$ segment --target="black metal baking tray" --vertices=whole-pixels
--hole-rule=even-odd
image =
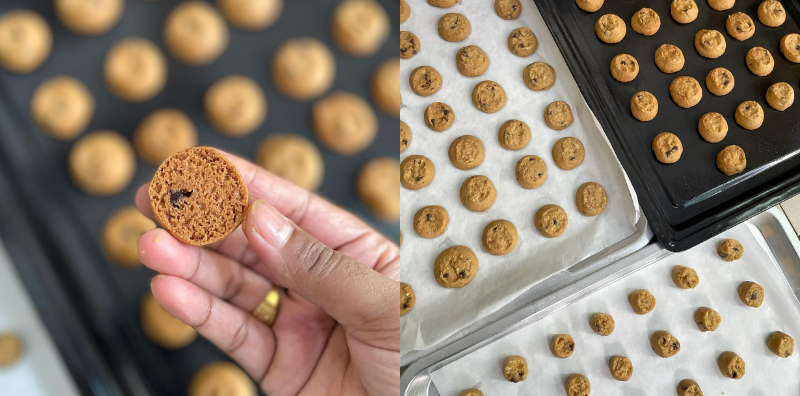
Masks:
[[[670,0],[648,1],[643,0],[607,1],[598,12],[588,13],[579,9],[573,0],[535,0],[588,104],[603,127],[638,195],[641,206],[658,240],[668,249],[674,251],[685,250],[751,217],[800,192],[800,105],[796,104],[782,113],[773,109],[765,101],[766,89],[775,82],[787,82],[797,89],[800,66],[785,59],[779,49],[779,41],[786,33],[799,32],[800,7],[795,0],[782,0],[788,12],[787,21],[779,28],[768,28],[757,20],[757,8],[761,0],[741,0],[729,11],[714,11],[705,0],[696,0],[699,10],[699,18],[687,25],[678,24],[670,16]],[[670,98],[669,85],[677,76],[692,76],[703,86],[703,98],[699,104],[689,109],[680,108]],[[670,131],[681,139],[685,150],[676,164],[664,165],[656,160],[651,149],[652,140],[659,132]],[[717,29],[726,37],[727,49],[721,57],[713,60],[701,57],[694,48],[694,36],[700,29]],[[746,171],[733,177],[724,176],[715,166],[716,153],[731,143],[742,147],[747,155]],[[724,114],[729,126],[729,133],[723,141],[715,144],[707,143],[698,135],[697,124],[701,115],[712,111]],[[605,44],[596,37],[594,26],[599,17],[609,13],[619,15],[627,24],[627,34],[619,44]],[[654,64],[655,49],[666,43],[674,44],[683,51],[687,63],[682,70],[673,74],[662,73]],[[746,100],[756,100],[765,111],[765,122],[758,130],[748,131],[736,124],[733,115],[738,104]],[[658,116],[650,122],[640,122],[631,115],[629,102],[634,93],[643,90],[653,93],[659,101]],[[638,77],[630,83],[619,83],[609,73],[610,60],[619,53],[632,54],[641,63]],[[774,72],[765,77],[757,77],[748,70],[744,60],[746,52],[755,45],[767,48],[775,60]],[[737,41],[727,34],[725,24],[728,15],[739,11],[747,13],[756,23],[756,34],[745,42]],[[726,96],[716,97],[705,88],[705,77],[715,67],[725,67],[735,75],[735,88]],[[632,14],[644,7],[653,8],[660,16],[661,28],[654,36],[635,34],[630,25]]]
[[[7,0],[0,3],[0,13],[21,7],[38,12],[49,22],[54,34],[54,51],[38,71],[24,76],[0,71],[0,170],[7,178],[0,196],[9,196],[21,203],[21,209],[0,207],[0,211],[22,210],[0,229],[3,238],[15,237],[15,229],[24,222],[31,230],[43,260],[53,269],[52,281],[59,283],[71,308],[49,318],[50,313],[42,313],[51,333],[60,333],[59,316],[73,318],[86,332],[99,353],[96,357],[118,390],[105,391],[99,376],[80,361],[68,365],[77,382],[88,384],[80,389],[96,394],[153,395],[183,394],[192,375],[204,363],[226,357],[211,344],[200,338],[188,347],[175,351],[162,350],[145,338],[139,326],[139,305],[154,273],[146,268],[131,271],[108,262],[98,243],[104,220],[119,207],[133,204],[133,195],[140,185],[149,181],[155,169],[139,161],[135,178],[126,191],[106,199],[83,194],[70,181],[65,165],[70,147],[75,143],[53,140],[35,128],[28,111],[31,94],[41,81],[58,74],[73,75],[89,86],[98,107],[88,130],[111,129],[130,139],[138,122],[156,108],[171,107],[185,110],[198,129],[200,144],[216,147],[251,159],[259,142],[271,133],[295,133],[313,139],[309,119],[312,102],[298,103],[280,96],[269,77],[269,61],[276,47],[289,38],[302,35],[319,38],[330,47],[337,61],[337,74],[333,88],[353,92],[369,100],[369,85],[372,71],[386,59],[396,58],[399,35],[399,11],[396,0],[381,0],[392,22],[391,36],[377,54],[368,58],[352,58],[337,50],[328,37],[330,17],[339,0],[286,0],[280,21],[265,31],[250,33],[231,28],[231,43],[221,58],[206,67],[189,67],[170,58],[160,37],[165,18],[178,1],[126,1],[122,20],[112,31],[99,37],[83,37],[67,31],[54,17],[51,0]],[[141,104],[127,104],[111,96],[102,81],[102,62],[111,45],[127,36],[146,37],[158,45],[168,58],[169,76],[166,88],[155,98]],[[245,74],[256,80],[264,90],[269,104],[266,122],[253,134],[236,140],[214,132],[202,114],[202,95],[213,82],[229,74]],[[327,172],[319,193],[339,205],[356,213],[392,239],[399,240],[398,224],[378,222],[369,216],[355,195],[354,184],[358,169],[371,158],[397,155],[397,118],[387,116],[374,107],[380,127],[376,141],[364,152],[346,158],[321,148]],[[62,355],[70,354],[79,338],[54,336]],[[41,288],[35,277],[22,276],[35,301]]]

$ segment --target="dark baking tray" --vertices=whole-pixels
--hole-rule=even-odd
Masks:
[[[779,39],[789,32],[799,32],[800,8],[795,0],[782,0],[788,14],[786,22],[779,28],[768,28],[758,21],[756,9],[762,0],[739,0],[731,10],[719,12],[711,9],[705,0],[696,0],[699,10],[699,18],[687,25],[678,24],[670,16],[670,0],[651,1],[639,0],[607,1],[598,12],[588,13],[579,9],[573,0],[535,0],[586,100],[601,124],[638,195],[641,206],[658,240],[668,249],[674,251],[685,250],[800,192],[800,105],[796,104],[782,113],[772,109],[765,101],[766,90],[772,83],[785,81],[797,89],[800,66],[785,59],[779,51]],[[703,87],[703,98],[699,104],[689,109],[680,108],[669,97],[669,83],[678,76],[693,76]],[[681,139],[685,150],[676,164],[666,165],[657,162],[651,150],[652,140],[659,132],[670,131]],[[721,57],[713,60],[701,57],[694,48],[694,36],[700,29],[717,29],[726,37],[727,49]],[[715,144],[706,143],[696,131],[700,115],[712,111],[724,114],[729,126],[729,133],[723,141]],[[747,155],[746,171],[733,177],[724,176],[715,166],[716,153],[731,143],[742,147]],[[619,15],[627,25],[627,35],[619,44],[605,44],[596,37],[594,26],[598,17],[609,13]],[[686,64],[679,73],[665,74],[656,67],[653,59],[656,48],[665,43],[677,45],[684,53]],[[738,104],[746,100],[756,100],[765,111],[765,123],[756,131],[747,131],[736,124],[733,115]],[[629,100],[639,90],[649,91],[657,97],[659,104],[658,116],[650,122],[639,122],[630,113]],[[640,62],[640,72],[634,81],[625,84],[614,80],[609,71],[610,60],[619,53],[632,54]],[[775,60],[775,70],[767,77],[758,77],[749,72],[744,61],[746,52],[755,45],[767,48]],[[743,42],[733,39],[725,30],[726,16],[739,11],[749,14],[756,24],[756,35]],[[715,97],[705,87],[706,74],[715,67],[725,67],[735,75],[735,89],[725,97]],[[654,36],[643,36],[634,32],[630,25],[632,14],[644,7],[653,8],[660,16],[661,28]]]
[[[183,394],[192,375],[204,363],[226,357],[212,345],[201,338],[188,347],[174,352],[160,349],[144,337],[139,323],[139,305],[154,273],[146,268],[131,270],[118,267],[105,258],[98,243],[104,221],[116,208],[133,204],[133,195],[140,185],[149,181],[155,169],[139,161],[135,179],[124,192],[109,198],[92,197],[81,192],[71,183],[65,165],[72,142],[62,142],[49,138],[35,127],[28,112],[30,98],[35,87],[48,77],[60,74],[72,75],[85,82],[95,97],[97,110],[88,130],[111,129],[130,139],[137,123],[151,111],[165,106],[186,110],[198,129],[200,144],[217,147],[251,159],[260,141],[272,133],[295,133],[313,139],[309,119],[312,102],[298,103],[280,96],[269,77],[269,61],[276,47],[289,38],[302,35],[319,38],[331,48],[337,61],[337,74],[333,88],[353,92],[369,100],[369,84],[372,71],[384,60],[397,57],[399,30],[399,12],[397,0],[381,0],[392,22],[391,35],[377,55],[367,58],[348,57],[336,49],[328,37],[330,17],[339,0],[286,0],[280,21],[265,31],[250,33],[231,28],[231,44],[220,59],[205,67],[187,67],[168,56],[160,36],[167,13],[180,2],[126,0],[124,17],[112,31],[100,37],[83,37],[67,31],[54,17],[51,0],[7,0],[0,3],[0,13],[20,7],[36,11],[47,19],[54,33],[54,50],[40,69],[30,75],[17,75],[0,70],[0,171],[7,179],[0,194],[21,203],[19,208],[0,206],[0,211],[20,211],[19,216],[9,217],[0,229],[0,237],[9,240],[21,239],[14,231],[23,225],[31,229],[31,249],[38,249],[64,293],[64,305],[75,309],[42,312],[46,323],[79,386],[87,394],[161,395]],[[102,62],[110,46],[127,36],[144,36],[158,45],[168,58],[169,76],[166,88],[155,98],[141,104],[127,104],[112,97],[102,82]],[[213,131],[202,114],[202,95],[211,83],[229,74],[245,74],[255,79],[264,90],[268,101],[267,121],[254,134],[239,139],[227,138]],[[320,147],[326,167],[326,178],[318,193],[356,214],[393,239],[399,240],[399,227],[394,223],[382,223],[371,218],[357,199],[353,186],[358,171],[369,159],[382,156],[397,157],[397,118],[387,116],[374,107],[380,125],[377,140],[364,152],[346,158]],[[81,360],[69,365],[74,348],[81,348],[85,341],[87,351],[98,350],[96,358],[108,376],[100,375]],[[62,332],[60,316],[71,318],[90,335],[84,338],[58,336]],[[42,286],[34,276],[22,276],[35,300],[42,297]],[[14,259],[18,265],[24,265],[24,259]],[[114,386],[100,386],[109,381]]]

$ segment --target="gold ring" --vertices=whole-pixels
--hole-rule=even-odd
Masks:
[[[259,304],[253,311],[252,314],[256,319],[269,326],[272,326],[277,315],[280,297],[280,293],[278,287],[273,287]]]

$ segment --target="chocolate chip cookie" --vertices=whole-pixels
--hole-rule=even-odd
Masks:
[[[619,381],[628,381],[632,376],[633,372],[633,368],[632,363],[629,358],[622,356],[612,356],[609,361],[609,369],[612,377]]]
[[[740,41],[743,41],[753,36],[755,32],[755,25],[752,19],[746,14],[741,12],[737,12],[728,16],[726,23],[726,30],[732,37]]]
[[[497,193],[494,185],[488,177],[481,175],[478,175],[467,178],[462,184],[460,190],[460,199],[463,205],[468,209],[475,212],[484,212],[492,206],[496,199]]]
[[[400,288],[400,316],[403,316],[409,312],[414,307],[415,303],[415,294],[411,286],[405,283],[401,283]]]
[[[248,135],[255,131],[263,122],[266,117],[267,109],[267,103],[265,94],[257,82],[250,78],[242,75],[233,75],[221,79],[209,87],[204,96],[204,108],[207,119],[216,130],[227,136],[234,137],[240,137]],[[321,105],[317,103],[315,107]]]
[[[138,251],[138,240],[144,233],[152,229],[156,228],[156,224],[151,220],[143,215],[136,207],[131,206],[127,206],[117,210],[107,219],[103,228],[102,237],[103,249],[106,254],[113,262],[129,268],[139,267],[141,264]]]
[[[503,363],[502,369],[504,378],[510,382],[515,383],[521,382],[527,380],[528,368],[526,360],[522,356],[513,355],[506,358]]]
[[[656,304],[656,299],[648,290],[644,289],[639,289],[632,292],[628,297],[629,302],[632,308],[635,313],[640,315],[644,315],[650,312],[655,308]]]
[[[769,27],[777,27],[782,25],[786,19],[786,12],[779,0],[765,0],[759,5],[757,13],[761,23]]]
[[[356,182],[356,192],[360,200],[372,215],[384,221],[395,222],[400,218],[400,185],[398,181],[400,174],[399,164],[397,158],[384,157],[382,158],[375,158],[366,163],[359,171]]]
[[[746,281],[741,284],[738,289],[738,293],[742,302],[747,305],[751,307],[756,308],[760,307],[763,303],[765,296],[765,292],[763,287],[757,283],[750,281]]]
[[[454,42],[459,42],[464,40],[471,34],[471,26],[467,17],[459,13],[447,13],[440,18],[438,22],[438,33],[445,41]]]
[[[506,20],[513,20],[518,18],[520,14],[522,9],[522,5],[520,0],[494,0],[494,8],[498,16]]]
[[[608,336],[612,334],[615,328],[615,322],[612,316],[608,314],[604,313],[594,313],[590,318],[589,322],[590,326],[594,332],[602,336]]]
[[[604,4],[604,0],[575,0],[578,7],[587,12],[595,12],[599,10],[602,6]]]
[[[506,100],[506,95],[504,89],[497,83],[493,81],[482,81],[475,86],[472,92],[472,101],[477,109],[485,113],[495,113],[504,107]]]
[[[681,347],[680,343],[677,338],[667,331],[655,331],[651,337],[651,346],[656,355],[663,358],[668,358],[676,355],[680,351]]]
[[[377,118],[368,102],[359,96],[348,92],[338,91],[318,100],[312,107],[311,114],[313,130],[318,141],[327,148],[341,155],[353,155],[366,149],[374,140],[377,134]]]
[[[575,349],[575,341],[570,335],[566,334],[557,334],[551,341],[550,346],[550,350],[553,356],[560,358],[568,358],[574,353]]]
[[[534,217],[534,224],[537,230],[544,236],[548,238],[554,238],[562,234],[567,229],[568,223],[567,215],[563,208],[554,204],[549,204],[540,208],[536,213]]]
[[[719,11],[724,11],[729,9],[733,7],[735,3],[735,0],[708,0],[708,5],[713,9]]]
[[[698,81],[692,77],[682,76],[675,79],[670,85],[669,92],[674,102],[679,106],[683,108],[689,108],[694,106],[699,103],[702,98],[702,89]]]
[[[656,98],[652,93],[645,91],[641,91],[636,93],[635,93],[631,99],[630,104],[632,114],[637,120],[645,122],[654,119],[658,111],[658,102]]]
[[[659,29],[661,25],[660,17],[652,8],[642,8],[633,15],[631,22],[632,29],[637,33],[648,36],[654,35]]]
[[[336,64],[333,55],[327,46],[317,39],[308,37],[298,37],[288,40],[279,46],[273,55],[271,63],[271,75],[273,84],[283,95],[291,99],[303,101],[313,99],[327,92],[333,83],[336,72]]]
[[[652,148],[657,160],[665,164],[671,164],[676,162],[680,159],[683,149],[680,139],[674,134],[667,132],[662,132],[655,137],[652,144]]]
[[[67,29],[75,33],[94,36],[102,34],[110,30],[119,20],[122,14],[124,6],[123,0],[94,0],[90,1],[78,0],[55,0],[53,3],[53,8],[57,18]]]
[[[470,45],[460,49],[456,54],[455,58],[457,68],[461,74],[467,77],[476,77],[481,75],[485,72],[489,65],[489,58],[480,47],[474,45]]]
[[[227,24],[221,14],[211,5],[203,1],[192,0],[179,3],[167,17],[163,33],[163,39],[169,53],[183,63],[194,66],[207,65],[219,58],[226,49],[229,42],[229,32]]]
[[[400,121],[400,153],[404,152],[407,149],[411,142],[412,138],[411,130],[405,122]]]
[[[370,93],[373,101],[378,108],[383,112],[398,119],[401,107],[400,82],[400,63],[398,58],[389,58],[381,63],[375,70],[372,75],[370,83]]]
[[[498,140],[500,145],[504,148],[510,150],[519,150],[525,147],[529,143],[531,136],[530,129],[527,124],[519,120],[512,119],[507,121],[502,124],[498,131]]]
[[[418,235],[424,238],[434,238],[444,234],[449,223],[449,216],[447,210],[443,207],[436,205],[431,206],[427,206],[420,209],[415,213],[413,220],[413,229]]]
[[[421,96],[429,96],[435,94],[442,87],[442,78],[437,70],[430,66],[419,66],[412,71],[409,77],[409,84],[413,92]]]
[[[800,63],[800,34],[791,33],[786,35],[781,39],[780,44],[780,48],[783,55],[790,61],[794,63]]]
[[[765,76],[771,73],[774,67],[774,61],[770,52],[766,49],[762,47],[754,47],[748,51],[745,60],[748,67],[752,73],[758,76]]]
[[[374,0],[344,0],[337,5],[331,18],[330,35],[334,44],[342,51],[352,56],[363,57],[374,55],[380,48],[386,40],[390,32],[391,25],[387,14],[382,5]]]
[[[656,50],[654,58],[656,66],[664,73],[674,73],[681,70],[685,63],[685,59],[683,53],[677,46],[670,44],[663,44]]]
[[[551,152],[555,163],[561,170],[570,170],[575,168],[583,162],[585,154],[584,146],[577,138],[571,137],[565,137],[558,140],[554,145]]]
[[[263,30],[271,26],[277,22],[283,10],[283,0],[217,0],[217,6],[222,13],[231,25],[242,30],[253,31]]]
[[[728,126],[727,122],[722,114],[713,112],[702,115],[698,123],[698,129],[699,133],[703,139],[710,143],[716,143],[722,140],[726,137],[728,130]]]
[[[81,81],[69,76],[55,76],[46,80],[39,85],[34,92],[31,100],[30,109],[33,119],[42,130],[52,137],[62,140],[67,140],[75,138],[86,129],[95,112],[95,101],[90,91]]]
[[[694,269],[680,265],[676,265],[671,272],[671,276],[673,281],[676,286],[682,289],[691,289],[696,287],[699,283],[699,277]]]
[[[47,21],[38,14],[28,10],[18,9],[5,12],[0,17],[0,67],[14,73],[25,74],[33,72],[45,61],[51,52],[53,40],[52,33]]]
[[[415,34],[409,31],[400,31],[400,57],[403,59],[409,59],[418,53],[421,49],[421,44],[419,40]]]
[[[538,49],[538,41],[534,33],[526,27],[521,27],[516,29],[515,29],[509,34],[507,43],[510,51],[515,55],[522,57],[526,57],[531,55]]]
[[[152,294],[148,293],[142,298],[140,312],[140,317],[142,329],[147,338],[160,347],[169,350],[180,349],[192,343],[197,337],[197,333],[193,328],[176,318],[159,304]]]
[[[460,288],[465,286],[470,283],[477,273],[479,269],[479,265],[478,260],[474,253],[467,247],[458,245],[446,249],[439,254],[435,260],[433,273],[436,281],[442,286],[446,288]]]
[[[580,213],[588,217],[596,216],[602,213],[607,206],[608,198],[605,190],[600,184],[592,182],[586,182],[578,188],[575,199],[576,205]]]
[[[162,53],[155,44],[146,39],[133,37],[121,40],[112,47],[106,56],[103,67],[105,83],[114,96],[125,101],[137,103],[146,101],[156,96],[163,88],[167,80],[167,63]]]
[[[726,351],[721,354],[718,359],[718,365],[721,372],[725,377],[740,380],[745,374],[746,366],[744,360],[734,352]]]
[[[724,260],[730,262],[741,259],[743,255],[744,251],[743,245],[738,241],[734,239],[724,239],[719,243],[717,250],[718,255]]]
[[[325,170],[323,159],[321,154],[315,145],[308,139],[299,135],[278,133],[269,135],[258,147],[254,162],[276,175],[310,191],[316,190],[322,182]],[[386,188],[383,175],[389,174],[389,170],[393,168],[395,173],[389,180],[394,183],[398,183],[397,169],[399,169],[397,161],[393,160],[392,164],[376,163],[372,166],[365,166],[359,174],[357,181],[357,190],[365,194],[359,194],[365,202],[372,201],[370,192],[374,187]],[[395,188],[395,190],[399,193],[399,188]]]
[[[534,189],[540,187],[547,180],[547,167],[545,162],[540,157],[533,155],[529,155],[521,158],[516,165],[515,175],[518,182],[523,188],[530,189]]]
[[[694,380],[688,379],[684,379],[678,384],[677,388],[677,392],[678,396],[703,396],[703,393],[700,387]]]
[[[108,131],[95,131],[84,136],[74,144],[70,152],[68,162],[68,170],[73,181],[81,190],[88,194],[98,196],[109,196],[119,193],[129,185],[135,173],[136,167],[136,160],[133,148],[127,140],[116,132]]]
[[[544,120],[547,126],[555,130],[562,130],[570,126],[573,121],[573,115],[570,107],[566,102],[560,101],[551,102],[545,109],[544,114]]]
[[[694,0],[673,0],[670,7],[671,17],[677,22],[683,24],[689,24],[697,18],[699,11],[697,5]]]
[[[610,66],[610,70],[613,77],[620,82],[630,82],[637,77],[639,70],[639,65],[635,58],[628,54],[619,54],[612,59]]]
[[[556,78],[555,70],[548,64],[544,62],[535,62],[526,66],[523,70],[522,77],[525,84],[529,89],[536,91],[546,90],[553,86]]]
[[[738,124],[744,128],[750,130],[758,129],[762,124],[764,120],[764,113],[762,107],[756,101],[745,101],[738,106],[735,113],[735,119]]]
[[[426,157],[421,155],[411,155],[403,160],[400,165],[401,171],[401,182],[402,186],[410,190],[416,190],[424,187],[430,184],[435,174],[435,167],[432,161]]]
[[[710,308],[706,307],[701,307],[696,310],[694,315],[694,319],[700,331],[705,332],[712,331],[712,332],[716,330],[721,322],[721,315],[716,311]]]
[[[434,102],[425,109],[424,116],[424,120],[427,126],[433,131],[442,132],[448,129],[455,121],[455,114],[450,106],[444,103],[438,102]]]
[[[484,147],[480,139],[471,135],[464,135],[453,140],[448,150],[448,155],[451,162],[456,168],[464,170],[473,169],[480,165],[484,158]]]
[[[429,4],[436,7],[443,8],[448,8],[453,6],[458,3],[458,0],[427,0],[428,4]]]
[[[792,105],[794,100],[794,91],[790,84],[783,82],[778,82],[769,87],[766,94],[766,100],[770,106],[779,111],[784,111]]]
[[[713,94],[719,96],[725,95],[731,92],[735,85],[735,79],[733,74],[727,69],[720,67],[711,70],[706,78],[706,88]]]
[[[518,236],[516,228],[510,221],[499,219],[501,220],[495,220],[486,225],[483,231],[482,238],[482,243],[485,249],[492,255],[504,255],[510,253],[515,247],[517,242]]]
[[[154,166],[158,166],[173,154],[184,149],[195,146],[198,140],[197,132],[193,123],[187,114],[180,110],[167,108],[157,110],[151,113],[141,121],[134,132],[133,142],[139,156],[146,162]]]
[[[768,349],[777,356],[783,358],[787,358],[792,355],[794,347],[794,339],[789,335],[779,331],[771,332],[767,341]]]
[[[746,157],[744,151],[739,146],[733,145],[729,145],[722,149],[718,154],[716,158],[716,163],[719,170],[726,175],[729,176],[740,173],[746,168]]]
[[[720,57],[726,51],[726,42],[724,36],[718,30],[703,29],[696,34],[694,43],[697,51],[701,56],[712,59]]]
[[[611,43],[611,44],[620,42],[624,37],[626,33],[626,26],[624,21],[619,16],[612,14],[607,14],[600,17],[596,22],[595,29],[596,34],[600,40],[606,43]]]

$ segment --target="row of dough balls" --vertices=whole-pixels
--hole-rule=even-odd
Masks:
[[[680,350],[680,341],[667,331],[655,331],[651,337],[651,347],[656,355],[663,358],[675,356]],[[723,376],[734,379],[741,379],[745,374],[745,361],[734,352],[727,351],[719,355],[718,366]],[[523,356],[514,355],[506,358],[502,365],[503,376],[510,382],[516,383],[527,380],[528,364]],[[778,357],[787,358],[792,355],[794,347],[794,338],[782,332],[776,331],[770,334],[767,341],[768,348]],[[638,289],[629,294],[629,302],[633,311],[640,315],[645,315],[655,309],[656,299],[647,289]],[[700,331],[715,331],[721,322],[721,315],[707,306],[696,309],[694,320]],[[612,356],[609,360],[608,365],[611,376],[617,380],[626,381],[633,376],[633,365],[629,358],[622,356]],[[568,358],[576,351],[576,343],[569,334],[558,334],[551,339],[550,350],[554,357]],[[696,272],[692,268],[676,265],[672,271],[672,279],[676,286],[682,289],[690,289],[696,287],[700,280]],[[744,282],[738,289],[741,301],[749,306],[756,308],[763,302],[764,294],[763,288],[755,282]],[[566,380],[565,389],[567,396],[589,396],[591,389],[589,378],[579,374],[573,374]],[[589,323],[593,331],[602,336],[608,336],[614,331],[615,325],[613,316],[603,313],[597,313],[591,316]],[[740,260],[745,250],[737,240],[727,239],[721,242],[717,250],[718,255],[726,261]],[[677,386],[678,396],[695,396],[702,395],[702,391],[697,383],[690,379],[684,379]],[[483,396],[482,391],[473,388],[461,392],[460,396]]]
[[[782,25],[786,18],[786,11],[780,2],[776,0],[765,0],[759,6],[757,11],[758,17],[762,24],[769,27],[777,27]],[[657,13],[649,8],[644,8],[632,16],[631,25],[635,32],[645,35],[654,35],[660,27],[660,19]],[[699,14],[699,8],[694,0],[672,0],[670,7],[670,14],[675,21],[682,24],[687,24],[696,20]],[[744,18],[739,16],[728,19],[726,26],[732,36],[740,40],[751,37],[755,28],[750,17]],[[577,6],[587,12],[597,12],[603,5],[605,0],[576,0]],[[718,11],[725,11],[730,9],[735,5],[735,0],[708,0],[709,7]],[[623,35],[619,37],[620,41],[624,36],[624,22],[619,17],[609,20],[616,24],[622,21]],[[740,39],[739,36],[745,37]]]
[[[495,11],[500,18],[507,20],[513,20],[518,18],[521,14],[522,6],[520,0],[494,0],[494,7]],[[460,0],[427,0],[429,5],[440,8],[449,8],[455,6]],[[404,0],[400,0],[400,23],[404,22],[409,18],[411,11],[409,4]]]

